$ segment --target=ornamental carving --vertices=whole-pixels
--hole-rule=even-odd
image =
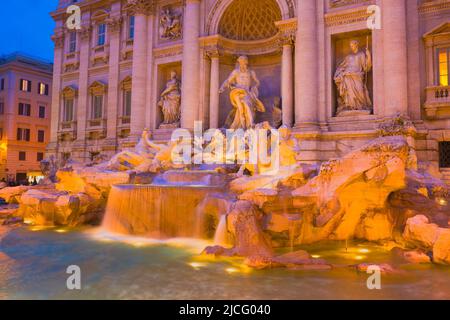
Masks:
[[[128,7],[130,11],[131,14],[134,15],[139,14],[148,15],[153,13],[155,8],[155,1],[153,0],[128,0]]]
[[[52,37],[51,38],[54,43],[55,48],[62,48],[64,45],[64,35],[60,34],[62,35],[52,35]]]
[[[81,40],[88,40],[91,34],[92,29],[93,28],[89,25],[85,26],[82,26],[78,31]]]
[[[176,40],[181,38],[182,34],[182,25],[181,21],[182,17],[182,13],[179,10],[177,11],[169,7],[165,7],[167,8],[163,8],[160,14],[159,25],[159,34],[161,39],[166,40]]]
[[[115,17],[111,18],[108,18],[106,21],[108,28],[109,32],[113,33],[117,33],[120,32],[123,20],[122,17]]]

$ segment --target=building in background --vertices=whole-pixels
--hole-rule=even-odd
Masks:
[[[22,54],[16,53],[6,56],[0,57],[0,178],[10,182],[21,183],[28,181],[32,182],[40,177],[40,161],[44,158],[46,147],[50,139],[51,96],[53,65],[48,62]]]
[[[58,7],[51,15],[57,23],[54,36],[55,48],[51,142],[48,149],[50,154],[85,162],[99,155],[110,156],[136,142],[144,128],[148,128],[156,140],[168,140],[176,126],[192,130],[195,121],[203,121],[204,128],[222,128],[232,108],[228,92],[219,95],[219,86],[236,66],[236,57],[247,54],[250,65],[260,79],[259,98],[267,106],[267,113],[258,115],[257,121],[271,121],[272,106],[281,101],[283,125],[291,126],[301,146],[300,161],[317,163],[339,157],[379,136],[385,128],[409,125],[406,134],[419,159],[419,164],[450,181],[450,0],[153,0],[87,0],[78,2],[82,15],[80,30],[69,30],[64,26],[68,15],[65,9],[75,1],[60,0]],[[161,108],[161,95],[174,74],[181,83],[181,89],[172,96],[181,99],[179,122],[166,125]],[[368,29],[369,5],[379,6],[381,29]],[[402,120],[389,124],[398,114],[407,121]],[[352,50],[359,50],[357,60]],[[367,49],[372,61],[365,58]],[[346,73],[353,72],[354,80]]]

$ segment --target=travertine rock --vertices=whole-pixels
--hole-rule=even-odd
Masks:
[[[354,237],[359,228],[359,235],[363,238],[374,240],[389,238],[392,232],[392,224],[385,215],[373,214],[386,208],[386,201],[392,192],[403,189],[406,185],[406,172],[410,158],[409,147],[404,137],[383,137],[375,140],[359,149],[352,152],[340,159],[330,161],[322,165],[319,175],[310,180],[303,186],[293,191],[294,205],[303,208],[313,200],[316,204],[318,211],[303,211],[303,224],[299,242],[305,243],[328,239],[344,240]]]
[[[438,237],[440,232],[440,228],[435,224],[429,223],[429,219],[423,215],[418,215],[414,217],[407,220],[405,229],[403,233],[403,238],[407,241],[411,243],[420,247],[427,248],[432,248],[436,241]]]
[[[18,186],[14,187],[7,187],[0,190],[0,198],[2,198],[8,203],[19,203],[20,198],[22,194],[29,190],[32,187],[26,186]]]
[[[446,264],[450,264],[450,229],[441,229],[438,237],[434,245],[433,250],[433,258],[434,262],[439,263]]]

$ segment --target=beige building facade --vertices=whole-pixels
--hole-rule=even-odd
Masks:
[[[32,182],[42,176],[40,172],[40,161],[44,158],[47,145],[50,141],[50,131],[52,84],[52,64],[26,55],[16,53],[0,58],[0,163],[0,179],[10,182],[22,183],[27,181]]]
[[[255,122],[268,121],[274,122],[272,109],[281,100],[282,124],[292,127],[301,149],[299,160],[307,162],[319,162],[340,156],[378,136],[384,131],[402,127],[416,151],[420,164],[428,167],[433,174],[447,176],[450,165],[450,0],[127,0],[86,0],[77,2],[81,9],[81,29],[69,30],[65,25],[67,18],[66,8],[75,1],[61,0],[57,9],[52,13],[56,26],[54,37],[55,51],[52,105],[52,130],[47,153],[80,161],[88,161],[98,155],[108,156],[135,144],[144,128],[148,128],[154,139],[167,141],[176,127],[194,129],[194,121],[203,121],[204,129],[224,127],[232,106],[228,92],[220,93],[220,86],[235,68],[237,57],[247,56],[249,66],[259,78],[258,94],[267,111],[257,113]],[[166,112],[164,106],[178,112],[180,117]]]

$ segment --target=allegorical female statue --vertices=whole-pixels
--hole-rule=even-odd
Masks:
[[[180,119],[181,113],[180,107],[181,103],[181,97],[180,82],[177,78],[177,74],[174,70],[170,74],[170,80],[167,82],[165,90],[161,94],[161,98],[157,105],[161,108],[163,115],[163,123],[160,127],[178,127]]]
[[[370,113],[372,109],[372,104],[366,84],[367,79],[367,75],[370,71],[372,67],[372,63],[371,54],[368,48],[363,52],[359,50],[359,43],[357,40],[353,40],[350,44],[352,53],[345,57],[344,61],[337,68],[334,79],[339,93],[337,114],[338,116],[349,115],[353,113],[358,113],[359,110],[362,113]]]
[[[257,77],[255,71],[248,69],[248,57],[242,56],[237,59],[238,66],[230,75],[221,87],[219,92],[223,93],[227,87],[230,91],[230,98],[233,108],[226,121],[226,126],[231,129],[248,129],[254,126],[255,122],[255,111],[265,112],[265,108],[262,102],[258,99],[260,82]]]

